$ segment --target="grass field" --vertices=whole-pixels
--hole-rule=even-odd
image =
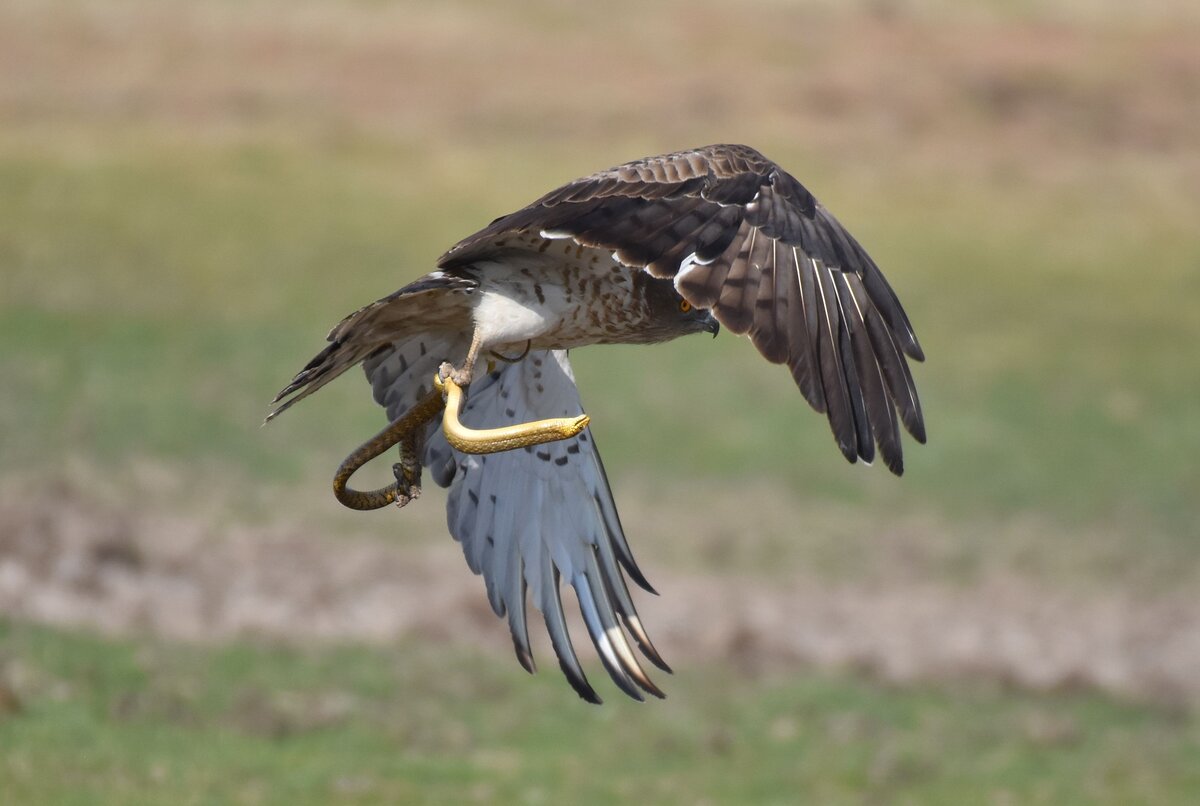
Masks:
[[[1132,708],[1080,693],[1041,697],[978,687],[917,687],[895,692],[853,679],[810,676],[744,681],[718,669],[700,671],[677,683],[671,699],[652,708],[596,708],[561,698],[560,683],[548,675],[529,680],[520,670],[468,652],[415,644],[374,651],[343,647],[301,652],[236,645],[209,650],[95,639],[7,625],[0,634],[35,699],[28,712],[0,723],[5,791],[20,802],[468,802],[601,802],[639,798],[660,802],[838,803],[880,799],[919,803],[1005,802],[1058,804],[1071,803],[1186,802],[1200,783],[1200,733],[1195,722],[1169,711]]]
[[[420,513],[365,516],[337,510],[324,481],[342,456],[382,423],[360,380],[345,379],[261,431],[265,405],[343,314],[425,272],[447,244],[560,182],[627,158],[714,141],[748,141],[793,170],[871,250],[906,304],[930,360],[915,370],[930,426],[928,446],[907,445],[904,479],[847,465],[785,375],[736,338],[578,351],[572,358],[632,540],[652,580],[672,574],[771,586],[817,577],[834,585],[962,592],[1001,578],[1043,594],[1173,601],[1190,619],[1200,572],[1200,361],[1200,236],[1199,17],[1185,4],[979,4],[969,12],[941,2],[835,4],[618,4],[607,10],[534,2],[506,12],[481,3],[181,3],[0,0],[0,513],[0,685],[21,707],[0,714],[0,789],[28,802],[233,801],[556,801],[637,796],[663,801],[1184,802],[1199,783],[1197,693],[1086,685],[1029,693],[998,669],[890,684],[870,672],[803,664],[757,673],[718,653],[681,660],[664,705],[583,707],[550,668],[528,680],[499,648],[447,637],[310,645],[236,635],[200,643],[124,625],[106,637],[102,594],[94,617],[29,616],[4,570],[34,568],[28,537],[66,530],[58,506],[30,488],[69,491],[71,510],[110,543],[134,532],[144,549],[159,528],[219,541],[224,533],[302,523],[329,553],[347,536],[454,555],[433,495]],[[461,567],[444,584],[484,599],[480,583]],[[51,545],[31,579],[65,579]],[[1154,623],[1129,663],[1154,661]],[[1045,628],[1069,643],[1076,627],[1066,618]],[[1161,663],[1196,662],[1195,645]],[[503,635],[488,619],[467,632]],[[688,631],[666,626],[684,648]]]

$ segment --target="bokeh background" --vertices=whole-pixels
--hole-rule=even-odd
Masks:
[[[1192,2],[870,0],[866,2],[411,2],[308,0],[0,0],[0,789],[6,802],[649,802],[1184,803],[1200,792],[1200,312],[1200,12]],[[583,646],[606,706],[587,707],[564,684],[543,642],[540,675],[526,677],[446,530],[440,490],[401,512],[348,513],[327,492],[332,468],[384,420],[355,372],[262,430],[266,404],[342,315],[424,273],[448,244],[565,180],[638,156],[719,141],[752,143],[803,180],[869,248],[905,302],[930,360],[915,370],[929,422],[929,445],[909,445],[905,477],[847,465],[787,377],[738,338],[690,339],[660,349],[591,348],[572,357],[635,552],[662,596],[638,600],[649,630],[675,669],[665,702],[625,702]]]

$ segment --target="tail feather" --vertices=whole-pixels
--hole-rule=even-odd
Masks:
[[[329,344],[308,362],[274,398],[265,422],[270,421],[299,401],[316,391],[377,351],[397,341],[427,330],[465,330],[470,327],[470,293],[479,286],[473,279],[438,271],[420,278],[411,284],[345,317],[327,336]]]

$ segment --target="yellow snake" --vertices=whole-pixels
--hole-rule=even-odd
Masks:
[[[462,400],[462,387],[451,378],[443,380],[439,373],[434,376],[434,389],[382,430],[351,453],[339,466],[333,479],[333,492],[338,501],[348,508],[359,510],[374,510],[395,502],[407,503],[407,498],[401,501],[400,481],[373,490],[361,491],[348,486],[349,480],[357,470],[395,445],[405,442],[410,451],[414,446],[410,438],[445,407],[447,411],[443,418],[443,430],[449,444],[457,450],[472,454],[494,453],[571,438],[588,426],[590,419],[585,413],[574,417],[554,418],[489,429],[471,429],[461,423],[459,416]],[[405,473],[411,485],[416,479]],[[410,463],[416,457],[407,457]]]

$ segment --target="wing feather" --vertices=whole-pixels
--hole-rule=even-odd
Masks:
[[[868,335],[891,396],[905,428],[922,444],[926,441],[925,426],[920,404],[911,374],[893,332],[888,328],[876,308],[868,307],[864,312]]]
[[[763,356],[772,363],[783,363],[787,361],[789,345],[785,314],[786,298],[777,302],[777,293],[780,270],[786,271],[787,267],[778,267],[774,259],[774,252],[777,242],[767,237],[755,237],[747,260],[755,270],[760,273],[754,304],[753,319],[749,334],[752,342]]]
[[[617,633],[610,628],[615,627],[615,619],[602,618],[599,607],[599,601],[590,579],[585,572],[581,571],[576,573],[572,582],[586,627],[602,662],[612,680],[630,697],[639,701],[644,701],[642,694],[631,678],[619,655],[615,642]]]
[[[869,464],[873,462],[875,457],[875,448],[874,435],[867,417],[867,409],[863,388],[862,373],[855,356],[852,343],[855,318],[847,308],[849,301],[843,294],[838,279],[842,273],[830,273],[829,281],[837,301],[838,313],[841,324],[838,331],[838,347],[849,398],[855,430],[857,457]]]
[[[510,631],[514,644],[514,650],[519,662],[528,673],[536,673],[536,666],[530,645],[527,624],[526,594],[528,585],[525,579],[525,564],[519,552],[512,550],[506,559],[510,567],[508,579],[511,586],[505,594],[508,605],[508,620]]]
[[[636,562],[626,539],[604,467],[599,452],[593,449],[592,454],[602,485],[592,496],[599,509],[607,532],[611,539],[610,543],[618,561],[627,574],[645,591],[657,595],[657,592],[644,576]],[[578,438],[581,445],[586,445],[590,440],[589,432],[585,431]],[[568,445],[568,454],[572,450]]]
[[[712,308],[718,301],[730,266],[723,262],[714,262],[706,265],[692,262],[685,265],[676,277],[675,284],[678,291],[695,306],[701,308]]]
[[[565,677],[582,699],[593,704],[602,704],[601,700],[587,680],[574,650],[562,608],[560,585],[560,573],[546,554],[540,558],[540,563],[543,594],[540,605],[552,646]]]
[[[851,462],[855,461],[858,455],[854,418],[852,410],[851,393],[847,386],[847,372],[844,366],[840,342],[841,324],[836,293],[832,287],[832,279],[821,265],[814,272],[817,288],[817,317],[820,333],[817,357],[822,386],[826,396],[828,420],[836,441],[844,456]]]
[[[863,313],[863,300],[865,292],[857,275],[841,273],[836,276],[839,286],[839,291],[844,301],[843,312],[851,323],[849,330],[856,363],[862,382],[862,389],[868,416],[875,429],[875,439],[888,468],[899,475],[903,470],[899,431],[896,416],[896,407],[887,388],[878,359],[872,350]]]
[[[797,248],[777,246],[776,260],[782,260],[788,271],[777,273],[777,285],[782,284],[785,288],[777,290],[777,300],[781,300],[788,316],[788,334],[790,342],[788,365],[794,380],[810,405],[818,412],[827,412],[827,395],[822,382],[818,359],[818,350],[821,335],[816,278],[817,265],[813,259],[801,256]]]
[[[743,237],[732,239],[727,249],[736,253],[720,263],[728,262],[729,268],[712,309],[714,313],[734,334],[746,334],[750,329],[757,312],[754,302],[758,296],[758,288],[763,276],[762,270],[750,261],[760,232],[743,222],[739,232]],[[762,241],[770,240],[763,236]]]

